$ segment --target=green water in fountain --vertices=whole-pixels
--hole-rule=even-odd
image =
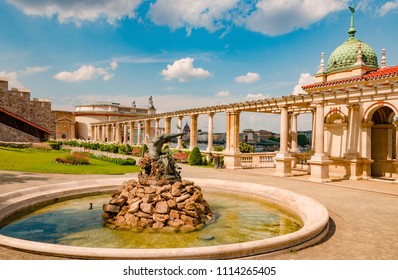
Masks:
[[[258,198],[227,193],[209,192],[204,195],[216,217],[215,222],[207,225],[201,230],[188,233],[173,233],[151,232],[147,230],[143,232],[136,232],[128,230],[115,230],[103,227],[101,214],[103,204],[109,201],[109,194],[79,198],[56,203],[37,210],[7,225],[0,229],[0,234],[22,239],[47,243],[88,247],[111,248],[134,248],[138,249],[159,248],[182,248],[208,246],[246,242],[270,238],[296,231],[302,227],[300,220],[292,214],[272,206],[265,201]],[[92,203],[92,209],[90,209],[90,203]]]

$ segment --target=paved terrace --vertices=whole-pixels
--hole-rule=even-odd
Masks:
[[[298,175],[294,177],[282,178],[272,176],[273,168],[234,170],[221,170],[183,165],[182,177],[201,177],[257,183],[278,187],[304,194],[317,200],[329,210],[331,220],[330,233],[319,245],[296,252],[269,256],[255,256],[250,259],[274,259],[278,260],[301,259],[308,259],[312,260],[319,259],[360,259],[373,260],[398,259],[398,184],[385,181],[354,181],[342,180],[324,184],[308,182],[308,175]],[[0,193],[49,184],[109,177],[109,175],[77,175],[47,174],[0,171]],[[12,250],[0,247],[0,259],[28,259],[32,260],[43,259],[56,259],[58,258],[31,254]],[[120,177],[130,178],[131,174],[127,174]]]

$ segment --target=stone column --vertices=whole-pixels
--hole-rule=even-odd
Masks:
[[[226,148],[224,152],[224,164],[227,169],[241,169],[241,155],[239,147],[240,115],[240,111],[228,110],[226,113],[227,120],[226,125],[227,126],[226,131]]]
[[[123,123],[123,144],[127,144],[128,142],[128,125],[127,123]]]
[[[322,183],[331,181],[329,178],[329,165],[331,162],[328,157],[324,152],[324,104],[321,102],[316,103],[316,118],[315,123],[316,121],[315,130],[315,154],[311,158],[309,162],[311,170],[310,178],[309,179],[310,181]]]
[[[116,141],[117,143],[121,143],[122,141],[122,123],[117,123],[116,126]]]
[[[115,122],[113,125],[112,123],[112,142],[116,142],[117,140],[117,126]]]
[[[102,136],[102,127],[103,126],[99,125],[97,127],[97,141],[101,142]]]
[[[179,116],[178,119],[178,133],[181,133],[182,131],[182,124],[183,116]],[[177,138],[177,150],[182,149],[182,138],[181,136]]]
[[[137,128],[137,145],[140,146],[141,144],[141,121],[138,121]]]
[[[159,124],[160,120],[158,119],[156,119],[155,122],[155,129],[154,133],[155,137],[159,136]]]
[[[132,147],[134,144],[135,131],[134,129],[135,123],[136,122],[132,121],[129,123],[130,137],[129,142]]]
[[[171,122],[172,118],[170,117],[166,117],[165,120],[165,134],[170,134],[171,132]]]
[[[315,149],[315,137],[316,121],[316,117],[315,110],[313,110],[311,111],[312,115],[312,125],[311,142],[311,151],[314,151]]]
[[[347,106],[349,110],[349,120],[348,141],[348,148],[346,158],[357,158],[359,154],[358,149],[359,145],[358,145],[360,129],[360,123],[359,104],[352,104]]]
[[[151,122],[150,120],[146,120],[145,123],[145,134],[144,143],[148,145],[149,145],[151,136]]]
[[[90,127],[90,133],[89,134],[90,140],[94,140],[95,136],[95,129],[93,125],[90,125],[89,129]]]
[[[106,141],[104,142],[109,142],[107,143],[111,142],[111,128],[112,130],[111,124],[104,125],[106,126]]]
[[[102,125],[102,135],[101,140],[102,142],[106,142],[105,140],[107,136],[107,125]]]
[[[297,133],[297,121],[298,113],[293,113],[292,116],[291,134],[291,150],[289,150],[293,153],[297,153],[298,151]]]
[[[197,147],[198,131],[198,127],[197,123],[198,119],[198,115],[196,114],[192,114],[190,117],[190,144],[189,149],[192,150],[196,145]]]
[[[276,154],[275,158],[276,164],[275,163],[276,170],[274,176],[282,177],[286,177],[293,176],[291,170],[292,162],[293,158],[287,150],[288,145],[289,127],[288,120],[289,122],[288,110],[287,106],[280,107],[281,112],[280,133],[280,151]]]
[[[214,113],[209,113],[208,116],[208,145],[207,150],[208,152],[212,152],[214,150],[213,145],[213,131],[214,117]]]
[[[398,183],[398,120],[397,120],[393,122],[393,124],[395,127],[395,160],[394,162],[396,174],[396,179],[393,181],[396,183]]]
[[[361,128],[360,121],[360,115],[359,110],[360,108],[359,104],[352,104],[347,106],[349,110],[349,120],[348,139],[348,143],[347,152],[345,156],[346,168],[349,172],[348,176],[350,180],[357,180],[362,179],[362,164],[359,158],[359,151],[358,151],[360,147],[359,138]]]
[[[93,136],[92,141],[97,141],[98,139],[98,125],[94,125],[94,138]]]
[[[366,180],[371,178],[371,163],[373,162],[371,154],[371,127],[373,126],[373,122],[363,122],[362,125],[362,140],[364,147],[364,153],[362,156],[362,179]]]

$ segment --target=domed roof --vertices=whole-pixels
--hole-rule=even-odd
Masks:
[[[377,56],[375,52],[368,44],[364,43],[360,40],[355,37],[350,37],[342,44],[335,49],[332,53],[328,61],[328,66],[327,71],[328,73],[336,71],[350,68],[356,63],[357,59],[358,47],[358,43],[362,42],[362,61],[369,67],[373,67],[378,68]]]
[[[351,25],[348,31],[349,38],[334,50],[329,58],[328,63],[327,73],[335,72],[341,70],[349,70],[357,62],[358,46],[359,43],[362,43],[362,60],[364,64],[370,68],[378,68],[377,56],[374,50],[367,44],[356,38],[355,35],[356,31],[354,25],[354,16],[355,10],[353,7],[349,7],[351,14]]]

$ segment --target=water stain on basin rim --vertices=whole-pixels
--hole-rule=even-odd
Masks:
[[[213,246],[196,247],[195,250],[188,248],[144,249],[124,249],[80,247],[34,242],[0,235],[0,246],[5,246],[10,248],[42,254],[75,258],[94,259],[221,259],[244,257],[257,254],[263,254],[303,248],[315,244],[325,236],[328,230],[328,222],[329,218],[327,210],[319,203],[308,197],[281,189],[264,185],[223,180],[190,178],[196,184],[201,186],[204,191],[212,191],[242,194],[264,199],[294,213],[301,219],[303,226],[300,230],[292,233],[271,238],[247,242]],[[126,178],[91,180],[44,186],[10,193],[0,196],[0,222],[9,217],[13,217],[22,209],[31,207],[37,204],[69,197],[79,197],[83,195],[96,194],[117,189]]]

